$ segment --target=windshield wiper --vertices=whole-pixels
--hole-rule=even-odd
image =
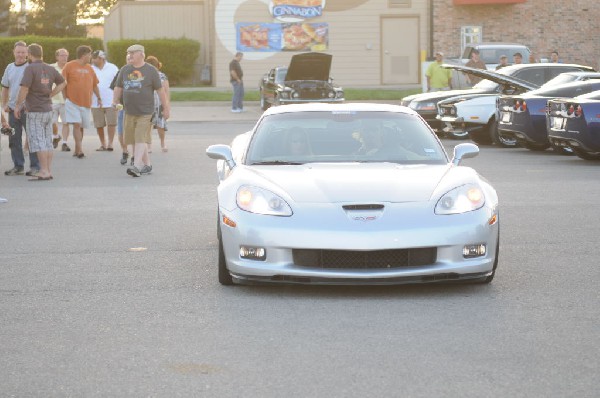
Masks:
[[[277,160],[272,160],[274,161],[269,161],[255,162],[250,165],[301,165],[305,163],[300,162],[293,162]]]

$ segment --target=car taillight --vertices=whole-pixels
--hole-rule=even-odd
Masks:
[[[514,110],[526,111],[527,110],[527,106],[526,101],[521,101],[523,102],[517,101],[516,101],[513,107]]]
[[[578,105],[575,111],[575,116],[577,117],[581,117],[583,113],[581,105]]]
[[[574,112],[574,107],[572,104],[568,107],[567,114],[568,116],[569,114],[569,116],[573,114]]]

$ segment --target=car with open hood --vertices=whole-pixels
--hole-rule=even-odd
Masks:
[[[496,102],[498,95],[513,95],[527,92],[539,88],[538,84],[530,83],[514,77],[497,73],[493,71],[471,70],[470,73],[502,85],[501,93],[489,94],[468,94],[449,98],[438,103],[438,119],[445,123],[444,132],[451,137],[460,139],[468,137],[479,144],[495,144],[504,147],[512,147],[516,145],[516,140],[499,134],[497,129]],[[556,86],[572,82],[600,78],[600,72],[575,71],[577,72],[565,72],[546,82],[542,87]],[[457,66],[456,70],[461,70]]]
[[[460,163],[465,159],[476,156],[480,149],[473,143],[461,143],[455,147],[452,160],[447,154],[438,137],[414,111],[397,105],[364,103],[318,104],[312,103],[274,107],[264,112],[252,130],[237,136],[230,145],[213,145],[207,148],[207,156],[217,160],[218,187],[217,196],[218,280],[223,284],[263,282],[311,284],[365,284],[369,285],[466,281],[489,283],[494,277],[499,255],[499,207],[497,194],[493,187],[473,169]]]
[[[499,134],[518,141],[520,145],[533,151],[541,151],[551,147],[559,154],[572,154],[571,148],[560,145],[553,145],[548,136],[546,121],[549,100],[560,98],[572,98],[595,91],[600,90],[600,79],[584,80],[557,86],[545,87],[521,95],[499,96],[497,103],[497,110],[499,115],[498,124],[498,130]]]
[[[265,110],[274,105],[279,105],[310,102],[344,102],[344,92],[342,88],[333,84],[333,80],[330,76],[330,72],[332,60],[332,55],[323,53],[310,52],[310,53],[297,54],[293,56],[288,67],[275,67],[265,74],[259,82],[260,107]]]
[[[441,120],[437,119],[437,106],[438,102],[455,96],[473,94],[500,94],[504,88],[500,83],[485,79],[480,81],[470,89],[441,91],[417,94],[405,97],[401,101],[401,105],[407,106],[419,113],[432,128],[439,134],[444,134],[443,129],[446,125]],[[507,66],[495,72],[505,76],[510,76],[535,85],[540,86],[549,80],[564,72],[575,71],[587,71],[594,72],[593,68],[586,66],[571,64],[545,63],[534,63],[530,64],[522,64]],[[462,71],[467,72],[479,73],[480,70],[469,68],[473,71],[467,71],[464,66],[447,64],[442,65],[449,69],[457,69],[462,68]]]
[[[570,147],[577,156],[586,160],[600,160],[600,91],[595,91],[575,98],[565,99],[554,99],[548,101],[548,112],[546,116],[546,127],[549,139],[554,146],[561,146]]]

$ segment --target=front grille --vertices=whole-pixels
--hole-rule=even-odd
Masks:
[[[411,267],[415,267],[429,265],[435,263],[437,256],[437,247],[429,248],[400,249],[369,251],[322,250],[318,249],[293,249],[293,259],[296,266],[327,269],[381,269]]]
[[[329,91],[325,90],[309,89],[304,89],[299,91],[298,91],[300,100],[301,99],[318,99],[329,98],[328,93],[329,95]]]

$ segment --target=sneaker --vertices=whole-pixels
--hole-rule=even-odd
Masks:
[[[140,171],[137,167],[133,166],[127,169],[127,174],[132,176],[133,177],[139,177],[141,176],[141,172]]]
[[[70,147],[65,143],[62,144],[62,148],[61,150],[65,152],[67,152],[71,151]]]
[[[4,172],[6,176],[10,176],[23,175],[24,173],[24,169],[22,168],[15,167],[11,169]]]
[[[140,174],[144,175],[145,174],[151,174],[152,170],[152,166],[144,165],[140,171]]]
[[[60,143],[61,137],[59,136],[54,136],[52,140],[52,144],[54,149],[56,149],[58,145],[59,141]]]
[[[128,153],[123,153],[120,162],[121,165],[125,165],[127,163],[128,157],[129,156]]]
[[[31,169],[25,173],[26,176],[30,176],[34,177],[38,176],[39,172],[39,170],[35,169]]]
[[[242,111],[239,109],[232,109],[231,112],[234,113],[239,113]]]

